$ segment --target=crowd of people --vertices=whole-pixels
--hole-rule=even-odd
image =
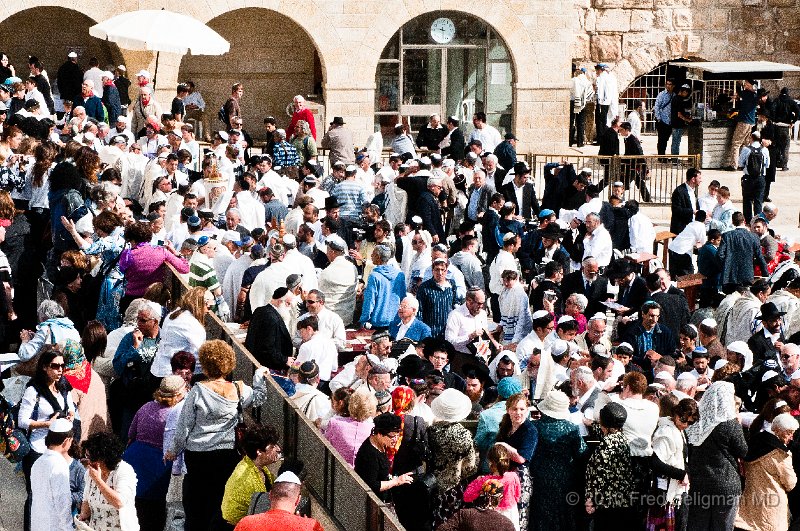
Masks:
[[[562,162],[546,165],[543,190],[536,190],[526,163],[517,161],[515,134],[500,134],[480,111],[474,114],[472,133],[465,135],[458,120],[434,115],[414,140],[401,125],[385,165],[377,133],[357,152],[343,117],[335,117],[319,142],[328,151],[330,174],[319,164],[314,117],[299,96],[286,130],[267,116],[268,142],[259,151],[241,128],[241,83],[235,84],[217,119],[225,123],[205,149],[194,138],[184,100],[195,88],[180,84],[170,112],[162,114],[145,72],[138,73],[138,95],[114,117],[106,100],[116,79],[100,72],[104,92],[91,82],[94,65],[79,80],[59,127],[28,109],[0,108],[0,302],[0,344],[20,360],[2,376],[19,431],[2,434],[9,457],[19,462],[26,479],[25,529],[163,529],[182,513],[184,529],[320,529],[301,487],[306,475],[317,473],[296,459],[284,459],[276,427],[246,422],[244,412],[265,402],[271,377],[372,491],[391,506],[406,529],[654,530],[787,529],[800,515],[793,455],[800,405],[800,270],[784,239],[769,227],[779,212],[774,202],[733,207],[730,190],[691,167],[672,195],[669,262],[637,262],[635,254],[652,250],[656,229],[622,181]],[[250,385],[231,379],[237,358],[227,342],[208,338],[204,324],[210,312],[246,333],[244,344],[259,364]],[[681,288],[680,278],[697,271],[704,276],[698,296]],[[170,293],[168,278],[174,270],[190,287],[181,295]],[[51,93],[30,82],[31,100]]]

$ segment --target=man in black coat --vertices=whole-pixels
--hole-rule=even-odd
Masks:
[[[625,190],[629,190],[632,179],[639,191],[643,202],[651,202],[651,195],[646,183],[646,177],[649,171],[647,167],[646,158],[636,159],[623,161],[621,171]],[[628,122],[623,122],[620,127],[620,134],[623,138],[625,149],[624,156],[635,156],[644,155],[640,140],[632,133],[632,125]]]
[[[509,132],[505,134],[505,140],[495,147],[494,153],[497,157],[499,165],[507,172],[517,163],[517,156],[516,149],[517,139],[514,134]]]
[[[80,97],[81,91],[81,85],[83,81],[83,69],[78,65],[76,53],[73,51],[68,54],[68,60],[58,69],[57,76],[57,84],[61,98],[74,102]]]
[[[690,312],[687,299],[680,290],[671,286],[668,272],[662,268],[648,275],[645,279],[649,294],[647,299],[658,303],[662,309],[659,324],[670,330],[673,342],[672,346],[673,350],[678,347],[677,342],[681,328],[690,320]]]
[[[731,293],[737,286],[749,286],[754,281],[754,263],[758,264],[763,272],[768,270],[766,262],[762,253],[759,237],[748,230],[744,215],[740,212],[734,212],[732,216],[732,222],[735,228],[723,234],[717,255],[717,259],[722,268],[720,280],[725,293]]]
[[[699,187],[702,181],[702,175],[700,170],[696,168],[688,168],[686,176],[686,182],[678,186],[673,192],[671,198],[671,212],[670,233],[679,234],[692,221],[697,208],[697,202],[696,191]]]
[[[644,279],[636,274],[632,263],[624,258],[619,258],[610,264],[605,273],[608,278],[619,286],[616,302],[626,308],[614,311],[621,319],[618,324],[617,334],[621,338],[632,323],[631,317],[637,314],[643,303],[648,299],[650,294]]]
[[[419,148],[424,148],[430,151],[438,151],[440,143],[447,134],[448,130],[441,123],[439,114],[432,114],[429,118],[429,123],[419,131],[416,143]]]
[[[564,300],[572,294],[577,293],[585,295],[589,301],[584,315],[593,315],[598,312],[605,313],[606,309],[602,302],[608,300],[608,278],[599,275],[599,266],[596,260],[592,257],[588,257],[583,260],[581,270],[573,272],[565,276],[561,285],[561,289]]]
[[[646,373],[653,367],[660,357],[672,354],[675,343],[670,330],[658,322],[663,311],[659,304],[652,301],[646,301],[641,308],[641,318],[631,326],[621,340],[633,346],[633,361],[641,367]]]
[[[533,184],[529,181],[530,169],[524,161],[520,161],[514,164],[514,176],[513,181],[503,186],[501,191],[505,197],[507,201],[514,203],[517,208],[517,214],[528,220],[532,219],[537,216],[540,210],[539,204]],[[521,195],[522,201],[520,205],[518,193]]]
[[[781,329],[782,317],[787,313],[779,311],[773,302],[762,303],[760,315],[755,317],[762,322],[763,328],[757,331],[748,339],[747,344],[753,354],[753,364],[757,365],[768,359],[772,359],[778,361],[780,347],[786,340]]]
[[[441,149],[441,153],[443,157],[449,157],[457,161],[459,161],[464,158],[466,145],[463,132],[459,127],[459,120],[452,116],[447,118],[447,127],[449,131],[449,139],[450,145]]]
[[[440,177],[430,176],[427,182],[427,189],[420,195],[419,214],[422,219],[422,224],[424,228],[430,232],[433,239],[433,243],[445,242],[446,236],[444,231],[438,197],[442,190],[442,180]]]
[[[617,116],[612,121],[611,126],[602,131],[598,139],[599,145],[598,156],[606,156],[609,158],[601,158],[600,163],[603,168],[603,176],[598,183],[599,190],[603,190],[609,179],[609,169],[612,156],[616,156],[620,155],[619,138],[620,122]]]
[[[249,323],[245,346],[261,364],[273,370],[285,373],[290,362],[292,361],[293,347],[290,333],[280,312],[288,310],[292,302],[292,296],[286,287],[280,287],[274,291],[271,302],[255,310]]]

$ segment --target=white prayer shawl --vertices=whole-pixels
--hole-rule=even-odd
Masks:
[[[746,342],[760,326],[760,321],[756,322],[756,316],[760,315],[760,311],[761,301],[747,290],[733,305],[727,317],[725,328],[724,344],[726,345],[736,341],[742,341]]]
[[[326,296],[326,307],[340,316],[346,325],[353,322],[356,299],[356,286],[358,279],[358,275],[355,265],[343,256],[337,256],[319,275],[319,288]]]
[[[405,222],[406,217],[408,196],[406,191],[399,188],[394,182],[387,184],[385,191],[386,195],[386,207],[384,217],[393,227],[399,223]]]
[[[248,191],[243,191],[236,194],[238,208],[241,214],[241,224],[245,227],[251,230],[265,227],[265,212],[264,205],[259,201],[253,198],[252,194]]]
[[[287,277],[294,272],[282,262],[275,262],[258,274],[252,285],[249,293],[251,309],[254,311],[257,308],[265,305],[271,301],[273,292],[280,287],[285,287]]]
[[[734,292],[726,296],[720,303],[713,316],[719,327],[718,333],[720,342],[724,345],[730,344],[732,342],[726,340],[726,332],[728,316],[734,304],[741,296],[740,292],[734,291]]]
[[[253,260],[249,253],[243,255],[234,261],[227,269],[222,284],[223,295],[227,304],[232,311],[236,308],[237,299],[241,286],[243,275],[247,268],[253,264]]]
[[[307,291],[318,288],[318,281],[315,267],[312,260],[296,249],[291,249],[286,252],[283,263],[294,272],[302,275],[301,285],[304,291]]]
[[[520,284],[516,284],[512,289],[504,288],[499,297],[499,301],[501,317],[500,324],[503,330],[503,343],[519,343],[526,335],[532,331],[532,323],[528,297],[524,290]]]
[[[276,198],[287,207],[290,205],[288,201],[289,191],[285,184],[286,179],[282,177],[274,171],[270,170],[263,175],[257,184],[257,188],[260,189],[266,187],[270,188],[273,192],[275,197]]]
[[[779,311],[787,313],[784,319],[784,335],[788,338],[800,330],[800,303],[800,299],[785,290],[778,290],[768,297],[767,302],[773,302]]]

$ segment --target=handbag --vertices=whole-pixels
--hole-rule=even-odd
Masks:
[[[246,430],[246,426],[242,403],[242,397],[240,387],[235,381],[234,386],[236,390],[238,399],[237,406],[237,423],[234,430],[235,434],[235,448],[241,456],[246,456],[242,443]]]

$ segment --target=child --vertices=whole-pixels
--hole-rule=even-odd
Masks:
[[[487,459],[489,463],[490,471],[489,475],[480,476],[471,482],[466,489],[464,495],[464,501],[470,503],[475,501],[481,493],[481,489],[486,481],[492,479],[499,480],[503,485],[503,497],[496,510],[510,519],[514,526],[515,530],[519,531],[519,513],[517,505],[521,494],[521,486],[518,474],[510,468],[512,461],[519,463],[524,462],[524,458],[517,453],[515,449],[505,443],[500,442],[491,447],[487,453]]]

